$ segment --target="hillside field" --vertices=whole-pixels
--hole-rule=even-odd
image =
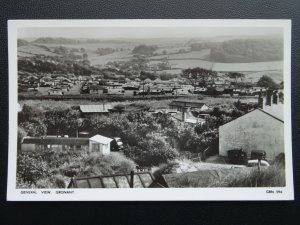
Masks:
[[[180,74],[183,69],[198,67],[200,67],[217,71],[228,72],[240,72],[246,74],[246,78],[253,81],[257,81],[261,75],[271,75],[275,81],[279,82],[283,80],[283,61],[260,62],[240,63],[223,63],[208,61],[211,49],[205,49],[198,51],[191,51],[182,53],[178,53],[180,49],[187,51],[189,50],[185,43],[173,42],[168,43],[162,41],[157,43],[158,49],[155,53],[160,55],[148,57],[151,64],[155,64],[160,62],[164,59],[167,58],[171,66],[171,70],[158,71],[158,73],[163,72],[174,74]],[[142,40],[135,41],[129,40],[127,41],[119,42],[107,41],[95,43],[88,43],[68,44],[64,45],[49,43],[30,43],[18,47],[18,56],[23,57],[31,57],[35,55],[57,56],[57,54],[53,52],[55,47],[63,46],[70,49],[73,48],[79,49],[84,48],[90,62],[94,66],[103,66],[109,62],[118,61],[128,61],[133,59],[132,49],[136,46],[142,43]],[[110,48],[119,49],[118,51],[105,55],[100,55],[96,53],[97,48]],[[151,44],[155,44],[155,40],[151,40]],[[162,54],[163,50],[167,52],[167,54]]]

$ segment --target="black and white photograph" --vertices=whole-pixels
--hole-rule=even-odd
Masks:
[[[291,25],[289,20],[75,20],[20,20],[9,22],[9,143],[8,200],[62,200],[266,200],[293,200],[290,79]]]

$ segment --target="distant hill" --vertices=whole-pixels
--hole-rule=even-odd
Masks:
[[[278,61],[283,60],[283,39],[237,39],[233,40],[225,41],[221,43],[211,46],[211,52],[209,60],[217,62],[235,63],[250,62]]]
[[[67,44],[65,45],[70,44],[76,44],[80,43],[80,41],[75,39],[61,38],[53,38],[48,37],[44,38],[39,38],[33,41],[32,43],[41,44]]]
[[[24,46],[29,44],[29,42],[25,40],[21,39],[18,39],[17,44],[18,47]]]

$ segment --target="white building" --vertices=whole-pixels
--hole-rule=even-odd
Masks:
[[[95,135],[89,139],[89,151],[92,152],[100,152],[102,156],[103,155],[109,155],[110,153],[110,144],[113,139],[103,136],[99,135]]]
[[[90,138],[80,138],[58,137],[24,137],[21,144],[21,152],[33,152],[41,150],[67,150],[71,149],[75,150],[85,150],[91,152],[100,152],[102,156],[110,154],[110,143],[113,139],[100,135],[96,135]]]
[[[227,156],[228,150],[235,149],[243,149],[246,153],[249,158],[252,150],[264,150],[266,153],[266,160],[274,160],[277,155],[284,152],[284,125],[283,108],[283,104],[275,104],[271,106],[266,106],[262,109],[257,109],[246,114],[234,120],[219,127],[219,155],[223,156]]]

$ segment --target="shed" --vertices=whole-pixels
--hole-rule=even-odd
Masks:
[[[84,114],[106,114],[110,111],[109,110],[113,108],[113,104],[100,104],[98,105],[80,105],[80,111]]]
[[[113,139],[100,135],[95,135],[89,139],[89,151],[99,152],[103,155],[107,155],[110,154],[110,142],[114,140]]]

